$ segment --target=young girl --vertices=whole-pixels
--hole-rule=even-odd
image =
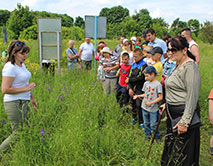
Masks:
[[[24,42],[17,40],[13,40],[10,44],[8,50],[8,52],[9,56],[5,65],[2,71],[2,84],[1,88],[2,92],[4,95],[4,105],[5,111],[8,116],[8,119],[11,121],[12,133],[8,138],[6,138],[0,146],[0,152],[1,152],[9,148],[10,145],[16,135],[17,130],[23,125],[23,122],[25,122],[29,116],[29,108],[28,104],[31,99],[34,109],[36,109],[36,104],[34,100],[34,98],[31,92],[35,87],[35,83],[30,83],[29,85],[29,81],[31,77],[31,73],[27,70],[25,65],[24,64],[25,61],[27,57],[27,55],[30,50],[30,49]]]
[[[101,52],[103,56],[104,57],[100,59],[99,64],[101,66],[103,66],[104,72],[104,77],[105,77],[103,81],[103,85],[104,93],[108,95],[112,93],[112,92],[116,90],[117,84],[117,77],[116,75],[118,67],[119,69],[119,64],[118,57],[114,56],[111,55],[111,52],[109,48],[108,47],[104,47]]]

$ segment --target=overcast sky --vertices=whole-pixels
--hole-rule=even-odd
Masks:
[[[37,11],[46,11],[54,13],[66,14],[65,13],[74,18],[78,16],[84,17],[86,15],[98,15],[102,8],[106,7],[110,8],[114,6],[121,5],[129,9],[131,15],[133,15],[135,11],[139,11],[141,9],[145,8],[149,11],[152,18],[160,17],[164,18],[167,23],[171,24],[173,20],[179,17],[183,21],[187,21],[190,19],[198,19],[202,23],[206,21],[213,21],[213,4],[212,0],[178,0],[174,1],[170,0],[146,0],[145,2],[142,0],[10,0],[6,1],[2,0],[0,2],[0,9],[6,9],[10,11],[14,10],[18,3],[29,6],[30,10]]]

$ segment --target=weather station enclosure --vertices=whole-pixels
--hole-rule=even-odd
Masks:
[[[98,16],[92,16],[86,15],[85,18],[85,37],[94,38],[95,44],[95,50],[96,50],[97,44],[97,38],[106,38],[106,25],[107,21],[106,17]],[[94,65],[95,75],[96,73],[96,60],[94,60]],[[96,55],[96,51],[95,52],[95,57]]]
[[[62,58],[61,53],[61,18],[39,18],[37,19],[38,31],[38,46],[39,50],[40,66],[42,69],[42,60],[57,60],[58,62],[58,71],[60,74],[60,59]]]

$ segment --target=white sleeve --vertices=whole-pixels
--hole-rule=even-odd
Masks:
[[[7,63],[6,63],[2,71],[2,76],[13,77],[17,76],[15,74],[15,66],[9,62]]]
[[[80,50],[83,50],[84,44],[83,42],[80,46]]]

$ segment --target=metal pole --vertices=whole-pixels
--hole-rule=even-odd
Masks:
[[[60,74],[60,43],[59,36],[59,32],[57,32],[57,48],[58,62],[58,74]]]
[[[95,60],[96,54],[97,40],[97,16],[95,16],[95,28],[94,33],[95,47],[95,51],[94,64],[94,72],[96,76],[96,58]]]
[[[40,62],[40,68],[42,68],[42,58],[43,60],[42,51],[42,43],[41,36],[41,32],[39,32],[39,48]]]

